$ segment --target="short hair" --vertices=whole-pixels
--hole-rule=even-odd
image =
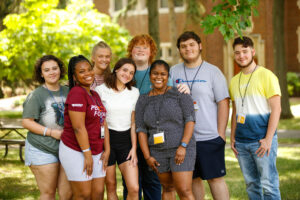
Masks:
[[[235,38],[232,46],[233,48],[237,45],[241,44],[242,46],[246,48],[246,47],[250,47],[252,48],[254,47],[254,43],[253,43],[252,39],[246,36],[242,36],[244,37],[239,37]]]
[[[105,78],[105,83],[109,89],[110,88],[115,89],[117,91],[118,91],[117,84],[116,70],[120,69],[123,65],[128,64],[132,64],[134,67],[134,72],[133,79],[124,85],[130,90],[131,90],[132,86],[136,85],[135,84],[134,77],[136,70],[136,65],[132,59],[130,58],[122,58],[118,60],[114,67],[113,71],[106,77]]]
[[[201,43],[201,39],[200,38],[195,32],[191,31],[187,31],[183,33],[178,37],[177,42],[177,46],[178,50],[180,47],[180,43],[186,41],[190,39],[194,39],[199,45]]]
[[[44,83],[45,83],[45,79],[42,76],[42,66],[44,62],[50,61],[54,61],[58,64],[60,71],[60,80],[65,74],[65,69],[64,64],[60,59],[53,55],[44,55],[36,61],[34,71],[34,75],[33,79],[41,84]]]
[[[135,46],[139,44],[145,44],[150,46],[150,52],[149,63],[152,63],[156,55],[157,51],[157,46],[155,42],[151,36],[147,34],[139,34],[141,35],[137,35],[133,38],[131,40],[128,45],[127,50],[127,56],[132,59],[132,51],[134,47]]]
[[[109,49],[112,57],[112,51],[109,45],[103,41],[101,41],[99,42],[93,47],[92,52],[92,56],[94,56],[96,52],[99,48]],[[110,67],[109,65],[104,71],[104,76],[108,76],[111,72]],[[91,60],[92,67],[94,67],[95,63]]]
[[[166,70],[168,73],[169,75],[170,68],[169,64],[163,60],[156,60],[151,64],[149,74],[151,74],[152,70],[158,65],[162,65]]]
[[[84,61],[89,63],[90,66],[92,66],[90,62],[87,58],[82,55],[77,55],[79,56],[75,56],[71,57],[68,65],[68,75],[69,83],[69,87],[70,91],[75,85],[75,82],[73,78],[73,75],[75,75],[75,68],[76,64]]]

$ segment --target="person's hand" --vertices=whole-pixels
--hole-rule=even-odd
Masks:
[[[134,166],[133,167],[137,166],[138,161],[136,151],[134,148],[131,148],[131,149],[126,159],[126,160],[130,160],[130,165]]]
[[[258,157],[263,157],[267,151],[267,156],[269,156],[272,143],[272,139],[269,139],[265,138],[260,140],[259,139],[260,145],[260,146],[255,153],[255,155],[256,153]]]
[[[92,175],[93,169],[93,160],[91,151],[88,151],[83,153],[84,155],[84,163],[83,174],[86,170],[87,177],[90,177]]]
[[[190,94],[190,87],[189,89],[188,85],[183,84],[179,84],[178,83],[177,88],[180,93],[189,94]]]
[[[99,162],[102,162],[103,166],[103,171],[105,172],[107,168],[108,164],[108,161],[110,153],[108,150],[105,150],[102,154],[100,159]]]
[[[176,152],[175,157],[175,164],[178,165],[182,164],[184,161],[186,153],[186,148],[185,148],[181,146],[179,146]]]
[[[49,135],[49,136],[54,138],[58,140],[60,140],[63,130],[53,129],[51,129]]]
[[[235,139],[231,139],[230,143],[231,141],[231,148],[235,155],[236,158],[238,154],[238,152],[235,147]]]
[[[160,165],[156,160],[154,157],[150,156],[150,157],[146,159],[147,164],[149,165],[151,169],[157,173],[159,173],[157,167],[157,166],[161,166]]]

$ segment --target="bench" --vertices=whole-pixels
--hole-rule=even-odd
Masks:
[[[0,129],[2,131],[8,131],[1,137],[0,138],[0,145],[5,145],[5,153],[3,157],[7,157],[8,152],[9,148],[8,149],[9,145],[19,145],[19,156],[21,161],[24,162],[23,156],[22,154],[23,148],[25,145],[25,141],[26,137],[21,133],[20,132],[19,130],[24,129],[22,126],[14,125],[15,126],[8,125],[6,126],[1,126]],[[8,139],[4,138],[7,137],[7,136],[12,133],[15,133],[21,136],[24,139]]]

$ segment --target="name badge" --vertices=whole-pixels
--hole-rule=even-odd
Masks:
[[[165,142],[164,133],[165,132],[160,132],[158,133],[157,133],[153,135],[154,139],[154,144],[160,144]]]
[[[247,115],[242,114],[238,114],[237,121],[237,123],[244,124],[245,124],[246,116]]]
[[[103,126],[101,126],[101,131],[100,129],[101,133],[100,135],[102,140],[103,138],[104,140],[105,132],[105,127]]]
[[[194,110],[198,110],[199,108],[197,101],[193,101],[194,109]]]

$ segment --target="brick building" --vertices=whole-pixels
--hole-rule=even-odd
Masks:
[[[252,18],[253,26],[251,29],[245,31],[245,35],[249,36],[254,40],[256,52],[256,60],[258,64],[273,70],[273,35],[272,14],[273,0],[260,0],[258,8],[259,16]],[[201,37],[203,48],[202,54],[203,58],[209,62],[218,66],[224,73],[228,80],[239,71],[235,65],[233,59],[232,40],[227,43],[223,40],[222,36],[217,30],[214,34],[206,35],[202,34],[203,31],[199,25],[192,25],[187,27],[188,29],[197,32]],[[300,72],[300,0],[285,0],[285,31],[286,57],[288,71]],[[133,36],[137,34],[148,33],[148,28],[146,0],[138,0],[137,5],[128,12],[126,19],[119,22],[122,26],[126,27]],[[162,53],[161,57],[168,61],[170,58],[171,47],[168,21],[168,0],[159,0],[159,10],[160,36]],[[117,11],[121,9],[126,5],[128,0],[94,0],[95,6],[100,12],[113,16],[117,15]],[[175,7],[177,30],[177,34],[183,33],[185,27],[186,17],[185,12],[186,6],[183,0],[176,0],[176,9]],[[213,1],[205,0],[201,0],[207,13],[213,6]]]

